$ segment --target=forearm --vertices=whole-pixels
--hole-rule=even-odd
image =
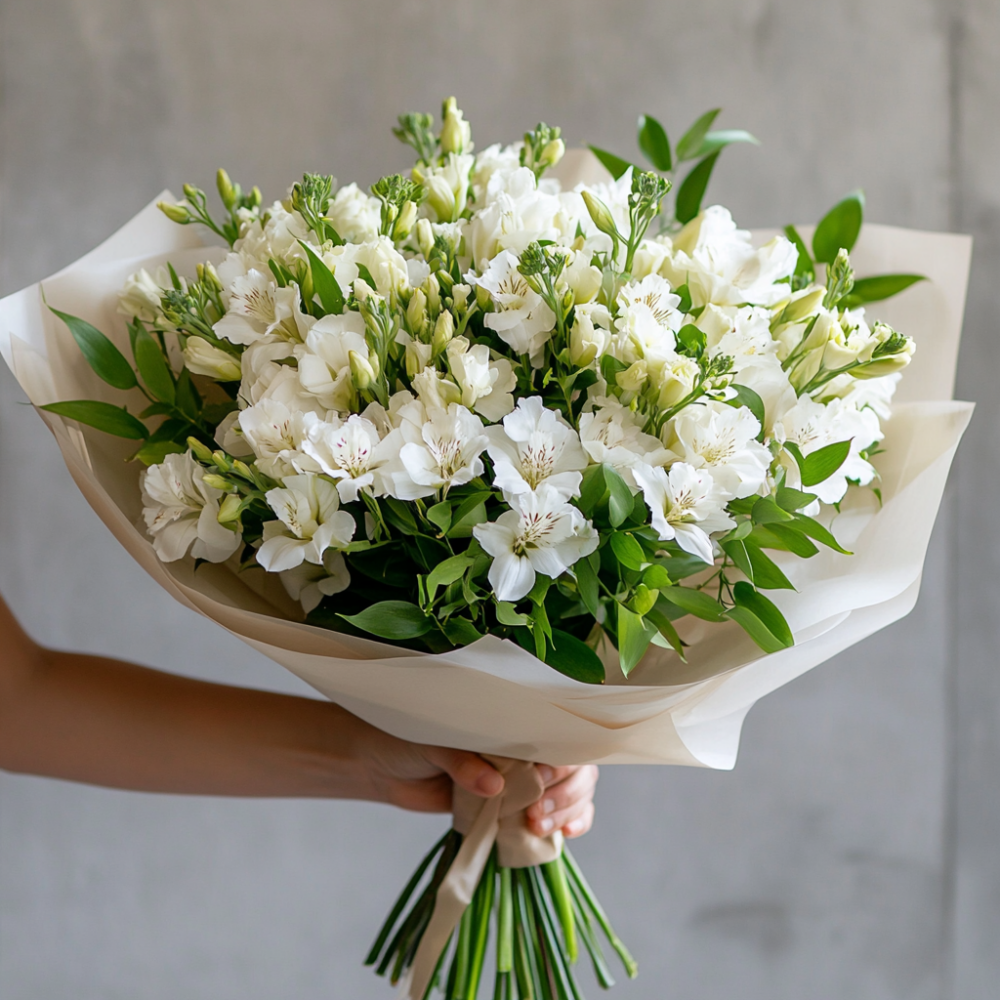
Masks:
[[[325,702],[203,682],[100,657],[38,650],[32,667],[0,706],[0,769],[134,790],[217,795],[368,798],[369,793],[358,758],[358,743],[366,724],[337,706]]]

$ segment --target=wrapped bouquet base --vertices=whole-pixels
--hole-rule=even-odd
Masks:
[[[490,756],[507,781],[503,794],[488,801],[457,790],[453,828],[431,849],[399,897],[366,960],[394,982],[405,976],[404,993],[413,998],[424,998],[438,988],[447,1000],[477,996],[493,927],[495,978],[493,996],[505,1000],[567,1000],[581,996],[572,970],[582,949],[589,955],[597,980],[605,989],[615,983],[601,947],[602,935],[618,954],[630,978],[638,972],[636,964],[611,927],[607,917],[558,833],[545,838],[528,833],[523,810],[538,799],[543,790],[535,767],[522,761]]]

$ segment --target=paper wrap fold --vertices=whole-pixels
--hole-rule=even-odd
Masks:
[[[869,491],[852,490],[832,527],[853,557],[825,550],[810,560],[778,559],[798,591],[773,593],[796,637],[795,647],[765,656],[735,624],[687,627],[688,663],[655,646],[627,681],[610,670],[607,685],[588,686],[561,675],[511,642],[489,637],[449,654],[421,654],[308,626],[276,580],[256,569],[239,577],[227,565],[161,564],[142,528],[137,466],[123,462],[132,445],[43,412],[72,476],[97,514],[144,569],[175,599],[213,620],[355,714],[399,737],[556,765],[590,762],[682,764],[731,769],[735,761],[742,720],[756,700],[909,612],[917,599],[923,560],[955,450],[971,415],[972,404],[951,401],[971,246],[969,238],[866,225],[852,258],[858,274],[917,271],[930,279],[870,311],[916,339],[916,358],[904,375],[877,465],[882,478],[883,508]],[[127,352],[127,328],[116,311],[118,290],[130,273],[171,261],[180,273],[192,273],[195,262],[223,252],[202,247],[193,228],[173,225],[150,205],[101,247],[41,284],[50,305],[92,322]],[[44,307],[38,284],[0,301],[0,352],[35,405],[66,399],[102,399],[140,411],[145,399],[109,388],[91,372],[66,327]]]

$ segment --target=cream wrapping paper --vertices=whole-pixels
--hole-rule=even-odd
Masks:
[[[687,627],[688,663],[655,646],[627,681],[611,669],[606,686],[588,686],[561,675],[512,643],[491,636],[445,655],[422,654],[305,625],[277,581],[256,570],[239,577],[226,566],[160,563],[140,523],[139,467],[123,462],[132,445],[43,412],[74,480],[102,520],[147,572],[177,600],[213,620],[360,717],[402,738],[557,765],[589,762],[681,764],[731,769],[735,761],[742,719],[757,699],[909,612],[917,598],[923,560],[954,452],[973,408],[951,399],[971,247],[969,238],[867,225],[852,256],[858,274],[916,271],[931,279],[870,310],[917,340],[916,360],[905,373],[877,464],[882,477],[884,507],[867,491],[852,491],[832,527],[854,556],[824,550],[811,560],[779,560],[798,590],[774,594],[797,638],[795,647],[765,656],[735,624]],[[42,283],[50,305],[89,320],[127,352],[126,326],[116,311],[118,290],[130,273],[171,260],[181,274],[222,250],[203,248],[193,227],[174,226],[151,204],[98,249]],[[90,397],[142,409],[142,395],[127,400],[93,375],[64,325],[44,307],[39,284],[0,300],[0,351],[33,404]],[[578,160],[578,177],[592,167]]]

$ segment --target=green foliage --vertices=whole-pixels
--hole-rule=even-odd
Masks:
[[[704,196],[716,162],[720,153],[719,149],[700,160],[687,176],[678,190],[675,211],[677,221],[683,224],[689,222],[699,214]]]
[[[126,408],[98,401],[63,401],[40,406],[43,410],[87,425],[112,435],[134,440],[144,440],[148,435],[145,425],[133,415],[129,414]]]
[[[864,193],[858,189],[848,195],[834,206],[823,218],[817,226],[812,239],[813,254],[816,261],[828,264],[833,263],[840,249],[850,252],[855,245],[863,223]]]
[[[804,456],[797,444],[793,442],[785,442],[785,448],[793,457],[798,465],[803,486],[808,487],[820,484],[834,474],[842,465],[850,453],[851,440],[833,443]]]
[[[921,281],[927,280],[925,276],[914,274],[885,274],[855,280],[851,291],[841,303],[843,307],[852,309],[865,304],[882,301],[894,296]]]
[[[423,635],[433,627],[433,622],[414,604],[403,601],[388,600],[374,604],[355,615],[340,615],[346,621],[360,629],[382,638],[399,640],[412,639]]]
[[[628,170],[633,164],[607,151],[592,145],[588,147],[606,169],[611,173],[612,177],[616,180],[620,179]]]
[[[88,363],[97,375],[105,382],[115,388],[124,391],[134,388],[137,384],[135,374],[125,357],[106,336],[89,323],[77,317],[55,309],[50,306],[50,311],[65,323]]]
[[[638,123],[638,141],[640,149],[652,165],[661,172],[670,172],[673,167],[673,159],[668,136],[662,125],[654,117],[647,115],[640,115]]]

